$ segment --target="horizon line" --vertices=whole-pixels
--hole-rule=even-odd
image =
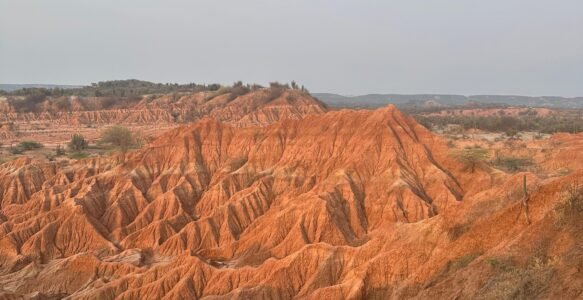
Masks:
[[[419,96],[427,96],[431,95],[440,96],[462,96],[466,97],[479,96],[486,96],[529,97],[549,97],[572,98],[583,98],[583,95],[579,96],[569,95],[571,96],[547,95],[533,95],[510,93],[473,93],[467,94],[463,93],[435,92],[372,92],[353,94],[355,93],[348,93],[324,91],[310,91],[311,94],[331,94],[351,98],[364,96],[377,95],[381,96],[384,95]],[[36,86],[34,85],[43,86],[70,86],[71,88],[86,87],[91,87],[93,83],[115,81],[135,80],[149,82],[156,84],[178,84],[180,85],[192,83],[199,84],[219,84],[225,86],[230,86],[227,84],[216,82],[212,83],[180,82],[160,82],[131,78],[129,79],[120,79],[102,80],[86,84],[72,84],[66,83],[62,84],[58,83],[0,83],[0,85],[17,85]],[[9,91],[0,89],[1,91],[11,92]],[[252,83],[248,82],[248,84],[258,84],[256,83]],[[306,87],[309,91],[310,87]],[[272,82],[279,82],[276,80]],[[280,82],[285,84],[286,82]]]

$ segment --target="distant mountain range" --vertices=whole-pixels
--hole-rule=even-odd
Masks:
[[[401,94],[371,94],[355,96],[347,96],[331,93],[313,93],[311,94],[328,105],[336,107],[368,107],[372,108],[384,106],[390,104],[394,104],[401,107],[422,106],[436,107],[443,106],[461,106],[471,104],[498,104],[514,106],[544,107],[551,108],[583,108],[583,97],[571,97],[545,96],[534,97],[528,96],[502,95],[474,95],[470,96],[447,94],[413,94],[409,95]],[[83,88],[83,86],[77,85],[33,84],[0,84],[0,89],[9,92],[25,88],[45,88],[50,89],[57,88],[68,89]],[[121,83],[137,84],[168,87],[168,85],[145,82],[133,80],[122,80]],[[116,81],[112,81],[104,83],[116,83]]]
[[[488,104],[503,104],[519,106],[543,107],[554,108],[583,108],[583,97],[575,97],[571,98],[551,96],[532,97],[526,96],[498,95],[474,95],[470,96],[458,95],[423,94],[415,95],[391,94],[371,94],[356,96],[346,96],[330,93],[313,93],[311,94],[330,106],[345,107],[377,107],[384,106],[388,104],[394,104],[398,106],[428,105],[437,106],[454,106],[465,105],[473,103]]]
[[[71,85],[66,85],[44,84],[0,84],[0,90],[3,90],[9,92],[25,88],[45,88],[49,89],[58,88],[68,89],[75,88],[79,88],[83,86]]]

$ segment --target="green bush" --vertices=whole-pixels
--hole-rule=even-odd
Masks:
[[[27,151],[42,148],[43,146],[42,144],[35,141],[23,141],[19,143],[17,147],[21,149],[23,150],[21,151]]]
[[[67,156],[71,159],[83,159],[88,157],[88,154],[84,152],[74,152],[72,153],[71,153]]]
[[[496,268],[500,266],[500,262],[495,258],[491,257],[487,257],[485,261],[493,268]]]
[[[125,152],[129,149],[136,144],[134,135],[131,130],[125,127],[119,126],[112,126],[102,131],[101,136],[100,143],[108,144],[118,149],[123,152]]]
[[[533,165],[534,165],[534,161],[530,158],[526,157],[519,157],[510,156],[506,157],[497,157],[493,162],[496,167],[502,169],[512,172],[524,171],[525,170]]]
[[[88,147],[88,143],[82,135],[78,134],[74,134],[71,138],[70,142],[68,143],[68,147],[71,151],[75,151],[78,152],[87,148]]]
[[[10,153],[14,155],[18,155],[23,153],[23,150],[19,147],[13,147],[10,149]]]

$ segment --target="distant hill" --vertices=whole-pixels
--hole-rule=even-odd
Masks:
[[[176,92],[190,92],[213,91],[221,88],[221,84],[200,84],[190,83],[186,84],[166,83],[156,83],[134,79],[128,79],[126,80],[120,80],[102,81],[84,86],[62,85],[36,84],[8,84],[0,85],[0,91],[4,89],[4,93],[8,93],[14,96],[41,95],[50,96],[61,96],[65,95],[70,96],[96,96],[94,97],[107,96],[134,97],[149,94],[164,94]],[[55,91],[56,87],[60,90]]]
[[[25,88],[43,88],[50,89],[57,88],[68,89],[79,88],[82,86],[70,85],[65,85],[43,84],[0,84],[0,90],[3,90],[9,92]]]
[[[456,95],[423,94],[415,95],[389,94],[371,94],[356,96],[346,96],[329,93],[313,93],[311,94],[330,106],[345,107],[378,107],[393,104],[400,106],[421,105],[425,104],[451,106],[464,105],[472,103],[493,104],[501,104],[525,106],[556,108],[583,108],[583,97],[576,97],[572,98],[549,96],[534,97],[524,96],[502,95],[474,95],[470,96]]]

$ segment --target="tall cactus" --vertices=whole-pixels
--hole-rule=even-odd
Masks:
[[[526,175],[523,175],[523,195],[526,199],[527,195],[528,197],[527,190]]]
[[[524,210],[525,216],[528,225],[529,224],[530,225],[531,224],[528,208],[529,210],[528,203],[529,197],[527,189],[526,176],[527,175],[523,175],[523,183],[522,187],[523,191],[523,198],[522,202]]]

